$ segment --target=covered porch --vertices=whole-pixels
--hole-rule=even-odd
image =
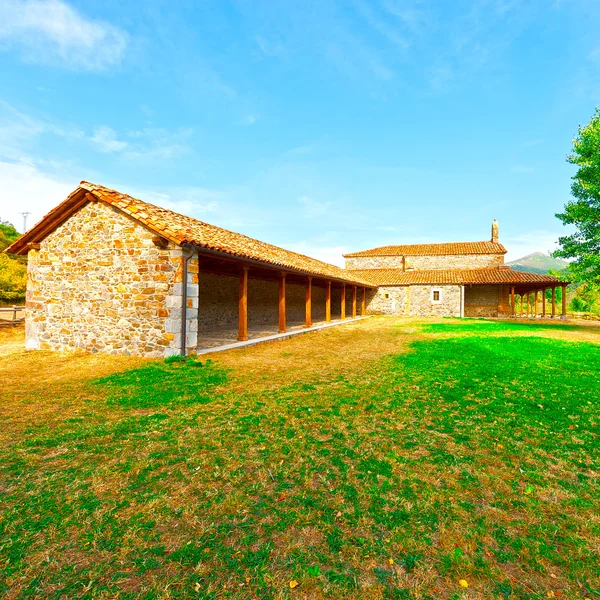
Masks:
[[[510,301],[510,316],[514,318],[557,318],[559,315],[561,319],[567,319],[567,287],[568,283],[564,282],[560,283],[557,282],[552,285],[542,285],[538,286],[526,285],[511,286]],[[561,297],[560,314],[557,306],[556,293],[557,288],[561,288]],[[546,298],[549,291],[550,299]]]
[[[229,257],[219,253],[198,249],[197,262],[192,260],[189,269],[198,273],[189,272],[195,289],[190,290],[193,296],[188,303],[188,309],[197,307],[197,326],[196,352],[260,340],[282,339],[290,335],[346,322],[366,315],[367,291],[371,286],[352,281],[352,277],[344,279],[290,269],[283,269],[254,260]]]

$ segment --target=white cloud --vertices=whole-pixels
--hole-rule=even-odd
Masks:
[[[249,114],[243,119],[242,124],[248,126],[250,126],[254,124],[258,121],[260,117],[258,115],[254,114]]]
[[[1,0],[0,5],[0,48],[14,48],[20,51],[25,61],[46,64],[58,64],[69,69],[97,71],[120,63],[124,56],[128,38],[126,32],[108,23],[87,18],[68,4],[59,0]]]
[[[76,188],[79,182],[75,179],[58,178],[41,171],[33,164],[23,162],[15,163],[0,161],[0,180],[2,184],[0,188],[0,220],[7,220],[21,231],[23,220],[21,212],[30,212],[27,223],[28,229],[41,220],[44,215],[61,202]]]
[[[297,243],[283,244],[282,246],[287,249],[291,250],[322,261],[327,263],[336,265],[340,267],[344,267],[345,263],[344,259],[342,255],[350,251],[346,246],[317,246],[309,242],[299,242]]]
[[[93,135],[90,139],[95,148],[101,152],[106,153],[120,152],[126,149],[128,145],[128,142],[118,140],[116,132],[111,128],[107,126],[99,126],[94,129]]]
[[[95,149],[103,153],[121,153],[124,158],[134,161],[152,162],[154,160],[162,160],[174,158],[188,153],[190,148],[186,141],[193,133],[191,129],[183,128],[173,132],[160,128],[147,128],[127,132],[125,139],[109,126],[103,125],[94,128],[93,133],[89,140]]]

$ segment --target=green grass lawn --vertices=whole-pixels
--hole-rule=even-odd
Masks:
[[[144,362],[135,368],[82,383],[84,401],[77,413],[46,412],[0,448],[0,597],[19,598],[600,598],[600,511],[599,460],[600,346],[544,336],[544,326],[482,321],[453,321],[412,326],[410,334],[401,321],[373,320],[362,327],[382,327],[411,345],[405,350],[372,358],[361,368],[308,372],[305,378],[254,378],[252,385],[240,386],[235,361]],[[40,390],[17,399],[22,407],[35,403]],[[305,336],[306,353],[314,352],[320,337]],[[273,350],[286,369],[286,341]],[[344,360],[354,360],[350,344]]]

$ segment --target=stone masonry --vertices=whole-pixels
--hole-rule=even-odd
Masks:
[[[372,269],[433,270],[462,269],[473,269],[493,267],[498,267],[504,265],[504,254],[468,254],[464,255],[396,256],[380,256],[346,257],[346,268],[349,270]]]
[[[160,357],[179,352],[181,340],[182,249],[172,243],[160,248],[154,242],[155,234],[117,209],[100,202],[90,202],[42,240],[39,250],[29,251],[26,311],[26,345],[27,349],[72,350]],[[196,349],[198,295],[196,258],[189,261],[188,287],[188,348]]]

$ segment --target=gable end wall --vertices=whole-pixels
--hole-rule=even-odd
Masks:
[[[30,250],[28,260],[28,279],[26,305],[26,348],[65,351],[76,350],[153,357],[160,357],[179,352],[180,345],[182,276],[182,248],[170,243],[167,248],[159,248],[153,242],[154,233],[116,209],[102,202],[93,202],[84,206],[41,242],[39,251]],[[197,323],[197,259],[188,262],[188,334],[187,347],[196,348]]]

